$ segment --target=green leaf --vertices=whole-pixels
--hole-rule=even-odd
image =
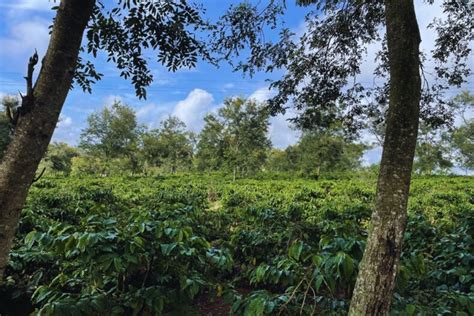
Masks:
[[[258,316],[263,315],[265,308],[265,299],[262,297],[259,297],[252,299],[246,308],[244,314],[244,316]]]
[[[298,261],[301,255],[303,248],[303,242],[301,241],[296,241],[290,246],[288,254],[289,256],[289,257],[297,261]]]
[[[169,255],[177,245],[176,243],[172,243],[168,244],[161,244],[160,246],[161,250],[164,255]]]
[[[415,305],[411,304],[408,304],[405,309],[407,314],[408,314],[408,316],[414,315],[414,314],[416,310],[416,309]]]

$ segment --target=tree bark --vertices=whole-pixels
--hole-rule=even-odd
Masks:
[[[377,187],[376,204],[372,217],[368,239],[350,306],[349,315],[385,315],[389,314],[407,219],[407,205],[418,127],[421,88],[419,50],[420,37],[414,7],[413,0],[385,0],[385,6],[386,32],[389,58],[390,80],[389,105],[381,164]]]
[[[82,39],[84,31],[92,13],[96,0],[62,0],[58,8],[47,52],[42,62],[42,66],[37,81],[32,88],[31,76],[27,76],[27,95],[23,99],[14,133],[13,138],[6,151],[0,166],[0,285],[2,281],[12,243],[19,220],[20,214],[25,202],[28,190],[33,181],[38,164],[44,155],[58,121],[61,110],[71,86]],[[27,74],[30,75],[31,58]]]

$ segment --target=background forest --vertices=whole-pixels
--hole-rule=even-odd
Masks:
[[[317,179],[320,175],[336,177],[364,170],[377,172],[377,165],[369,166],[362,164],[363,152],[379,143],[366,143],[360,139],[346,136],[341,125],[334,124],[324,129],[302,129],[299,141],[283,150],[273,148],[268,135],[270,114],[263,104],[255,100],[236,97],[225,100],[223,107],[206,115],[203,129],[198,133],[191,132],[179,118],[171,116],[161,122],[159,128],[151,129],[137,122],[136,114],[132,108],[118,100],[87,118],[87,127],[81,132],[79,145],[75,148],[65,143],[52,142],[40,165],[38,173],[71,175],[152,175],[197,172],[219,172],[237,177],[276,172]],[[462,173],[469,174],[474,169],[474,120],[466,117],[474,107],[474,96],[466,90],[453,99],[460,122],[459,126],[440,129],[421,126],[415,157],[414,172],[421,175]],[[2,101],[5,109],[0,122],[0,151],[8,145],[12,129],[5,113],[9,109],[19,106],[15,97],[4,97]],[[383,131],[373,131],[377,139],[383,140]]]

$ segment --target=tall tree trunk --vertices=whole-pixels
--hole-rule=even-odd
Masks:
[[[390,74],[390,97],[384,144],[381,164],[377,187],[376,204],[372,217],[367,243],[350,306],[349,315],[389,315],[390,308],[400,256],[407,217],[407,205],[418,127],[421,88],[419,50],[420,37],[414,7],[413,0],[385,0],[386,29]]]
[[[21,212],[25,202],[28,190],[34,178],[36,170],[40,161],[44,155],[58,121],[59,115],[71,85],[83,34],[94,7],[95,0],[62,0],[58,8],[47,52],[43,60],[40,72],[34,87],[32,85],[32,75],[35,58],[30,59],[27,80],[27,95],[22,102],[12,141],[7,149],[0,166],[0,284],[2,279]]]

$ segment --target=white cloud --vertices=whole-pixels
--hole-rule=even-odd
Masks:
[[[41,0],[20,0],[10,3],[2,3],[0,6],[2,7],[6,7],[17,10],[50,10],[53,6],[58,5],[59,5],[59,1],[54,1],[56,0],[51,1]]]
[[[49,41],[49,37],[48,22],[41,19],[35,19],[33,20],[19,23],[13,26],[9,31],[8,36],[0,38],[0,58],[14,58],[18,60],[26,60],[36,49],[40,57],[45,54]]]
[[[62,114],[57,125],[57,128],[64,128],[68,127],[72,125],[72,118],[68,116],[64,116]]]
[[[211,108],[214,102],[213,96],[208,92],[204,90],[200,89],[193,89],[184,100],[178,102],[172,112],[172,115],[176,116],[184,122],[189,130],[194,131],[199,131],[203,127],[204,123],[203,119],[205,115]]]
[[[271,90],[267,87],[262,87],[253,92],[249,97],[249,99],[253,99],[257,101],[258,102],[264,102],[268,100],[270,98],[275,95],[275,91]]]
[[[113,103],[117,102],[117,101],[122,103],[123,102],[123,98],[121,96],[115,95],[110,95],[103,98],[103,106],[107,107],[111,107]]]
[[[157,128],[162,120],[166,118],[169,114],[173,106],[169,104],[163,104],[159,105],[155,103],[150,103],[140,107],[139,107],[136,113],[138,120],[145,123],[149,128]]]
[[[290,145],[294,144],[299,140],[300,132],[292,128],[288,119],[295,117],[296,113],[291,109],[288,109],[285,114],[280,114],[276,116],[270,118],[269,137],[271,141],[273,146],[279,148],[285,148]],[[258,102],[265,102],[270,98],[275,95],[275,91],[270,90],[268,87],[263,87],[254,91],[248,98],[256,100]]]
[[[280,114],[270,119],[269,136],[273,146],[277,148],[283,149],[291,145],[295,144],[298,140],[300,136],[301,132],[292,128],[288,119],[296,116],[293,111],[287,111],[284,115]]]
[[[52,140],[58,142],[63,142],[67,143],[71,145],[77,145],[78,141],[78,137],[80,133],[80,127],[75,124],[74,123],[71,117],[65,115],[61,115],[53,135]]]
[[[369,165],[380,163],[382,152],[382,147],[378,146],[378,147],[373,148],[365,152],[362,159],[362,165],[365,166],[371,166]]]

